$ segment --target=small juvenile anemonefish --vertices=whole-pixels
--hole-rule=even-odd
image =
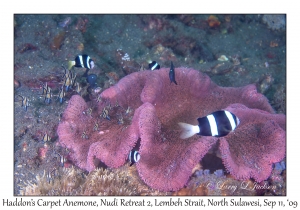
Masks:
[[[128,157],[130,164],[131,167],[132,165],[140,160],[140,156],[139,152],[135,150],[131,150]]]
[[[43,137],[42,141],[46,143],[47,142],[51,141],[51,138],[46,132]]]
[[[60,90],[58,96],[60,104],[61,103],[63,103],[65,95],[66,95],[64,91],[63,85]]]
[[[52,96],[53,96],[52,91],[52,90],[48,85],[47,90],[45,97],[44,102],[50,104]]]
[[[111,120],[109,114],[109,110],[105,107],[102,112],[101,116],[106,119],[109,120]]]
[[[57,154],[59,155],[59,159],[61,167],[64,167],[64,163],[65,164],[67,160],[65,156],[58,153]]]
[[[29,99],[26,97],[19,95],[18,96],[22,98],[22,105],[20,106],[24,107],[24,108],[26,112],[29,105]]]
[[[180,122],[179,125],[182,129],[182,132],[180,136],[181,139],[185,139],[190,137],[196,134],[204,136],[211,136],[220,137],[225,136],[235,129],[239,124],[240,122],[237,116],[230,112],[225,110],[221,110],[223,111],[217,111],[210,114],[204,117],[199,118],[197,119],[199,124],[197,125],[193,125],[185,123]]]
[[[160,69],[160,65],[155,61],[151,61],[153,62],[149,63],[149,67],[151,70]]]
[[[95,65],[93,60],[88,55],[84,54],[82,55],[78,55],[76,56],[74,61],[69,61],[68,64],[68,69],[70,70],[73,66],[81,68],[86,68],[86,71],[84,75],[87,75],[87,73],[89,69],[93,69]]]

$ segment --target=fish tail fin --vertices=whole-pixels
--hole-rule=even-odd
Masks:
[[[68,69],[69,71],[72,67],[73,66],[75,65],[75,61],[68,61]]]
[[[200,132],[198,126],[196,126],[189,124],[181,122],[178,123],[178,124],[182,130],[182,132],[180,136],[181,139],[185,139],[190,137]]]

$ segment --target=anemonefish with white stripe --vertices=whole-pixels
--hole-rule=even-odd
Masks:
[[[217,111],[210,114],[204,117],[198,118],[198,125],[193,125],[185,123],[179,122],[181,123],[178,123],[182,130],[182,132],[180,136],[181,139],[185,139],[190,137],[196,134],[204,136],[208,136],[221,137],[228,135],[231,131],[235,130],[236,128],[239,124],[240,123],[239,118],[232,113],[228,111],[224,110],[220,110],[222,111]]]
[[[78,55],[76,56],[74,61],[69,61],[68,64],[68,69],[70,70],[73,66],[81,68],[86,68],[86,72],[85,74],[86,76],[89,69],[93,69],[95,65],[93,60],[88,55],[84,54],[82,55]]]
[[[153,62],[149,63],[149,69],[153,70],[158,69],[160,69],[160,65],[155,61],[151,61]]]
[[[131,150],[128,157],[130,164],[131,167],[132,165],[140,160],[140,156],[139,152],[135,150]]]

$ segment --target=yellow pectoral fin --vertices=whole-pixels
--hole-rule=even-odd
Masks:
[[[69,71],[75,64],[75,61],[68,61],[68,67]]]

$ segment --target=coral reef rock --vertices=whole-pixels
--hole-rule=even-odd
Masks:
[[[116,169],[108,169],[98,168],[86,175],[82,170],[73,167],[60,169],[51,174],[44,173],[43,175],[37,175],[36,179],[29,181],[27,185],[20,190],[20,195],[35,195],[39,196],[44,195],[89,195],[87,196],[96,195],[118,196],[139,195],[167,195],[166,193],[153,190],[148,187],[140,181],[137,175],[125,165],[126,166]]]
[[[272,30],[280,30],[285,31],[286,27],[286,15],[277,15],[279,14],[273,15],[269,14],[265,14],[262,19],[263,23],[267,24],[268,28],[270,28]]]
[[[211,81],[208,76],[196,70],[185,68],[175,68],[177,85],[170,83],[168,67],[159,70],[135,72],[121,79],[117,84],[102,92],[96,100],[86,103],[83,98],[77,95],[72,96],[62,118],[57,130],[60,144],[68,148],[71,161],[81,168],[90,171],[94,170],[99,164],[104,164],[111,168],[117,168],[125,164],[130,150],[140,141],[139,151],[141,156],[140,160],[136,165],[140,177],[149,187],[162,191],[175,191],[184,187],[192,174],[192,170],[215,143],[220,139],[220,147],[222,158],[226,168],[235,178],[244,180],[251,177],[259,181],[266,179],[271,173],[272,163],[280,161],[285,155],[285,115],[275,114],[266,97],[256,91],[255,85],[250,85],[238,88],[228,87],[220,87]],[[178,122],[184,122],[197,125],[197,118],[202,117],[220,109],[225,109],[231,111],[240,119],[241,123],[236,130],[223,138],[207,137],[196,135],[184,140],[179,138],[181,132]]]
[[[138,192],[139,187],[138,186],[128,174],[128,172],[121,170],[114,172],[108,169],[106,169],[100,168],[102,169],[97,169],[93,171],[89,174],[85,183],[82,187],[84,189],[83,194],[84,195],[99,195],[118,196],[133,195],[137,195],[141,192]]]
[[[71,168],[62,168],[51,173],[46,173],[45,171],[43,175],[37,175],[35,179],[28,182],[27,186],[23,187],[20,191],[19,195],[36,195],[40,196],[49,195],[80,195],[80,187],[84,182],[86,178],[82,170],[73,167]]]
[[[211,174],[207,173],[209,174],[205,174],[197,175],[193,176],[188,183],[187,186],[178,191],[173,193],[173,195],[188,196],[204,196],[202,195],[213,196],[219,195],[226,196],[252,196],[256,195],[256,191],[253,189],[255,183],[250,180],[242,181],[236,180],[229,176],[227,178],[225,175],[221,176],[217,176],[216,174]]]

